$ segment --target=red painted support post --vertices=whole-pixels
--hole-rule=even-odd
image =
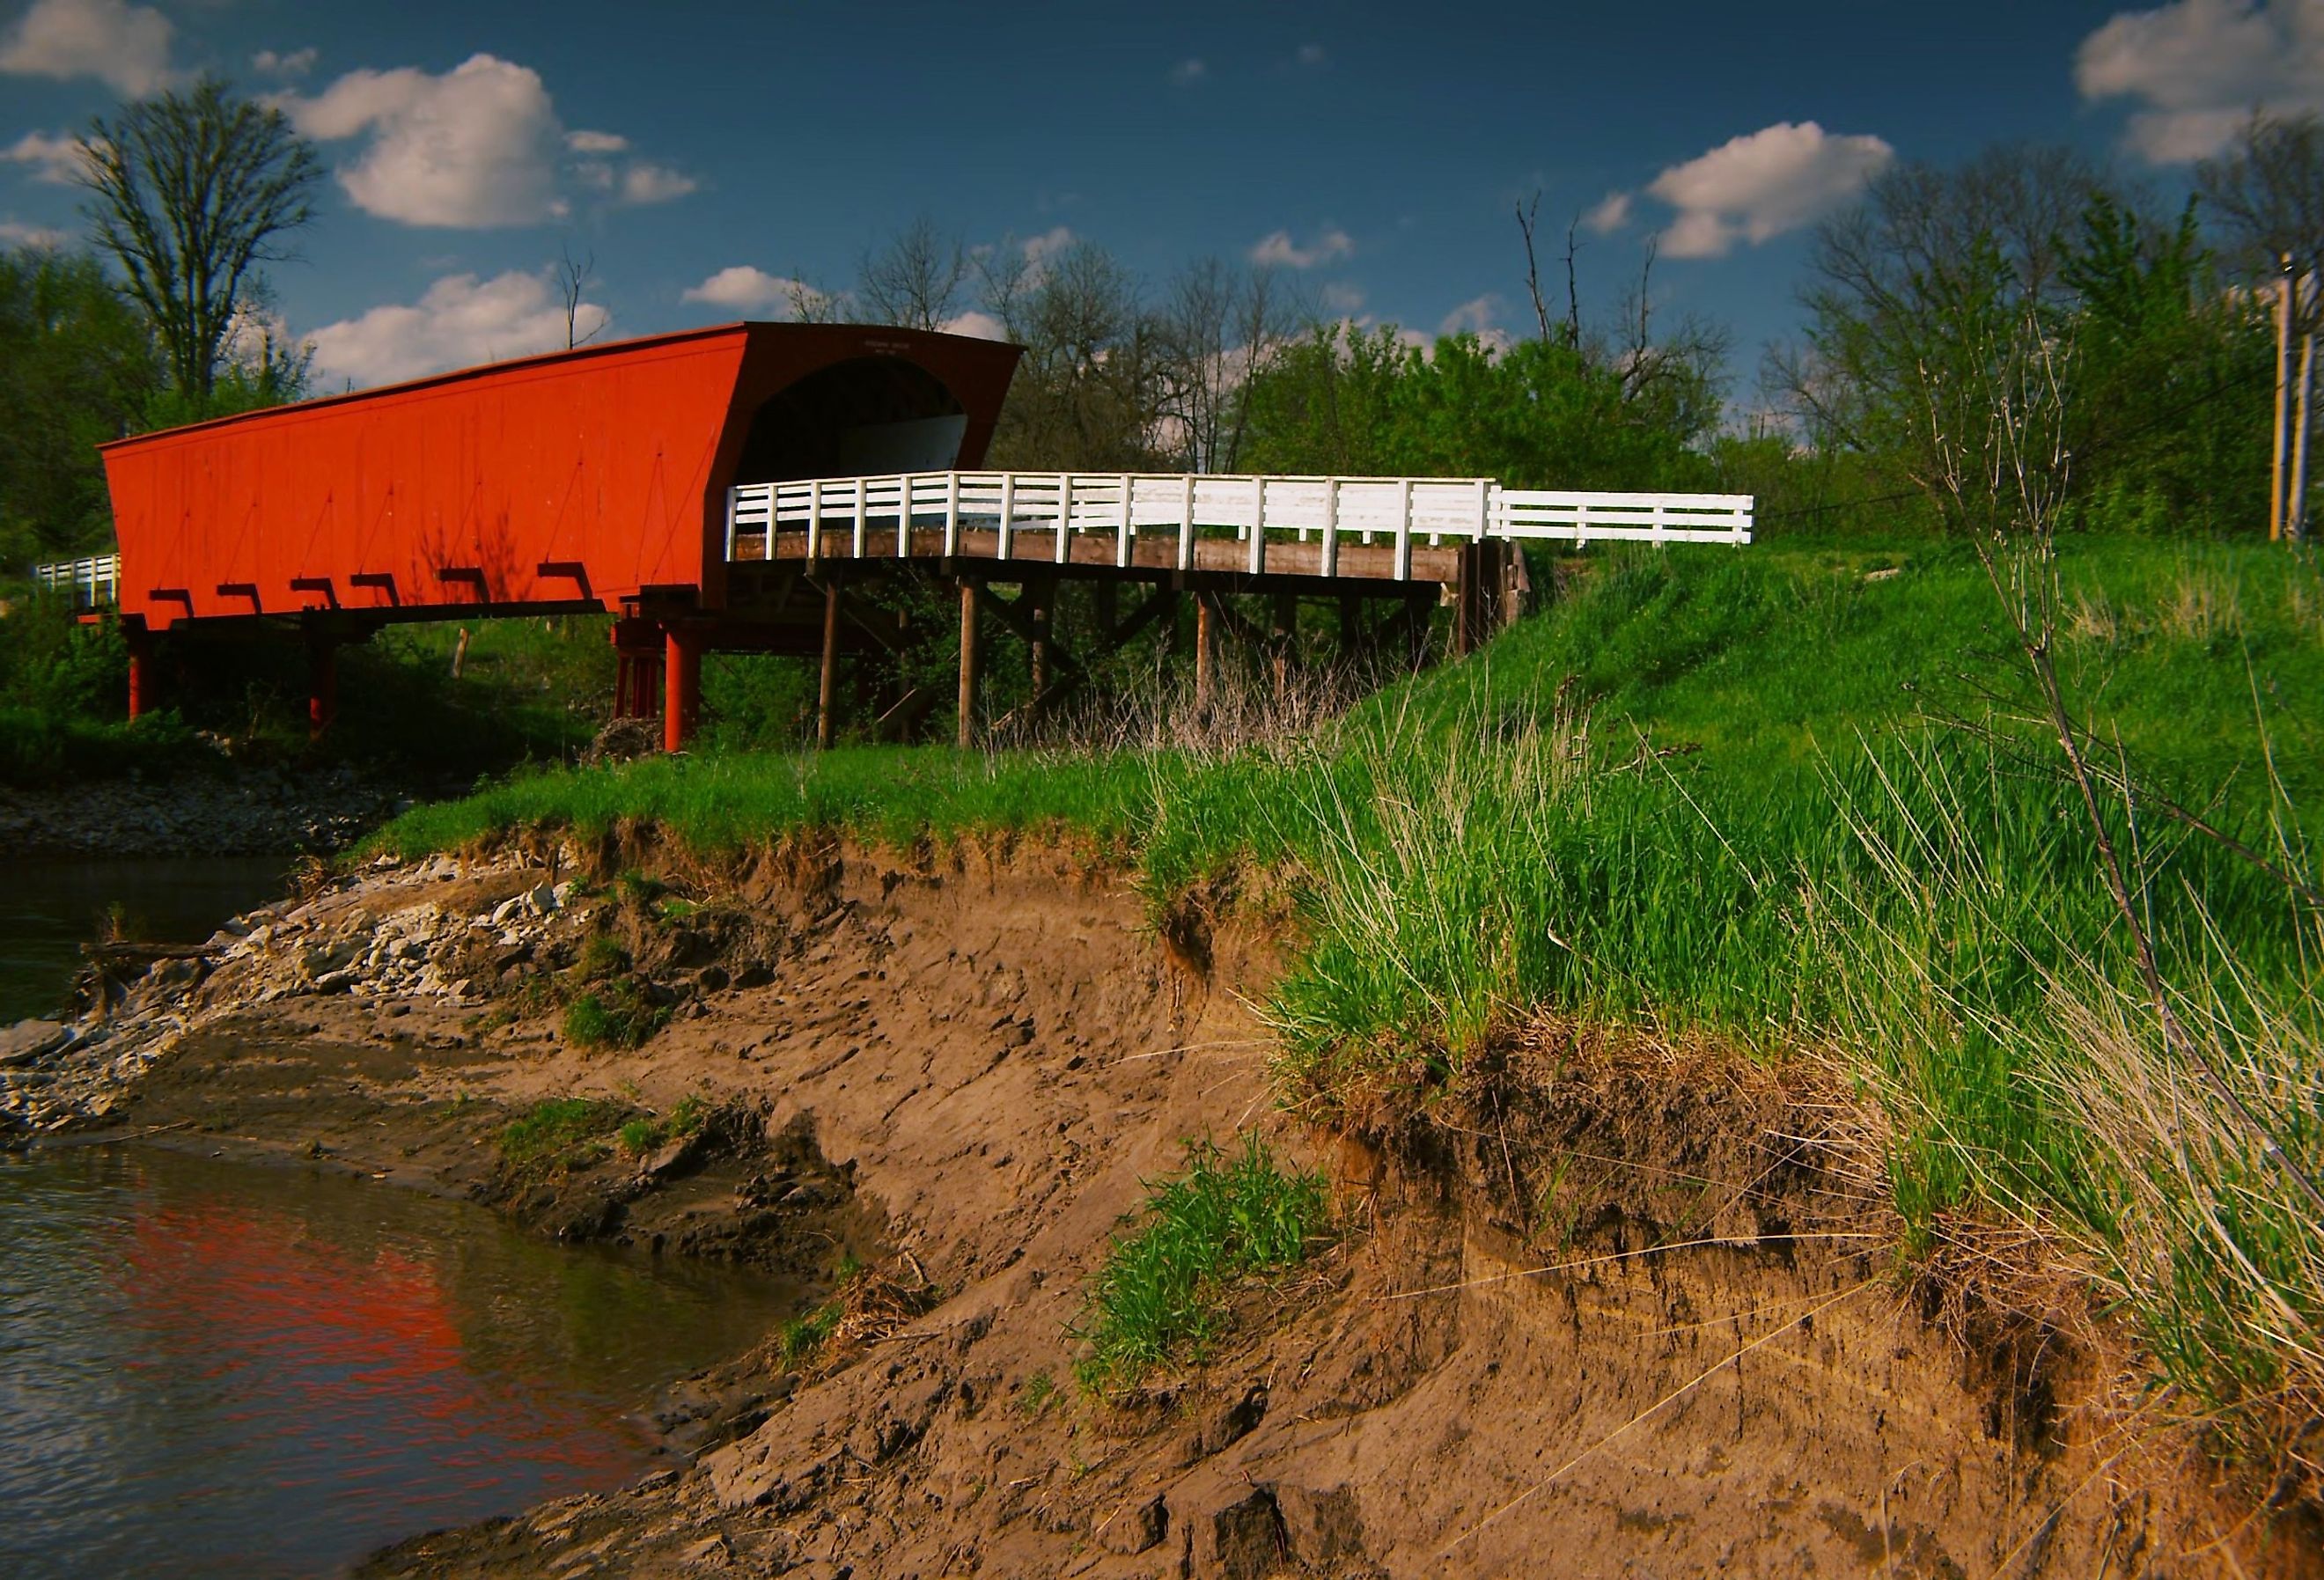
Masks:
[[[673,753],[682,750],[698,718],[702,633],[672,624],[666,628],[664,725],[664,749]]]
[[[142,622],[132,617],[122,622],[122,630],[128,651],[126,716],[133,722],[151,709],[154,699],[154,684],[152,639]]]
[[[309,670],[309,740],[319,740],[336,716],[336,663],[337,642],[327,634],[311,632],[307,638]]]

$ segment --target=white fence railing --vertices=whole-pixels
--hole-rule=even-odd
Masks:
[[[862,557],[868,552],[911,554],[910,532],[941,529],[944,555],[960,553],[964,530],[997,532],[997,559],[1024,559],[1016,540],[1038,535],[1054,541],[1056,561],[1069,561],[1074,537],[1111,537],[1117,567],[1130,566],[1139,537],[1163,534],[1173,540],[1177,568],[1193,569],[1197,540],[1227,534],[1250,545],[1247,569],[1262,572],[1270,535],[1320,542],[1320,574],[1338,574],[1337,548],[1344,541],[1394,543],[1394,576],[1409,578],[1411,546],[1489,538],[1741,544],[1751,541],[1752,496],[1508,490],[1491,479],[1319,477],[1174,474],[1080,474],[951,471],[742,485],[729,491],[726,552],[730,562],[750,539],[771,559],[774,533],[802,533],[806,558]]]
[[[32,574],[34,584],[45,589],[69,591],[78,607],[92,608],[118,604],[120,568],[118,554],[33,565]]]

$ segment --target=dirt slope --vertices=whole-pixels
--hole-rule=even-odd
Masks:
[[[1245,1002],[1272,969],[1268,940],[1239,931],[1166,948],[1121,883],[1057,852],[971,852],[918,867],[833,850],[718,875],[706,909],[673,927],[563,904],[519,943],[444,944],[431,989],[383,998],[299,987],[254,1010],[231,977],[430,904],[452,918],[495,911],[546,876],[513,866],[404,873],[333,899],[192,991],[211,1000],[119,1102],[114,1120],[331,1157],[488,1194],[568,1231],[661,1237],[795,1263],[846,1243],[876,1252],[894,1288],[934,1288],[793,1370],[771,1348],[722,1370],[671,1410],[700,1456],[621,1495],[566,1500],[506,1522],[417,1539],[373,1559],[370,1575],[2310,1575],[2324,1573],[2310,1524],[2245,1521],[2184,1447],[2110,1411],[2103,1335],[2075,1323],[1932,1322],[1937,1304],[1898,1275],[1890,1223],[1845,1099],[1802,1075],[1540,1038],[1364,1141],[1306,1136],[1271,1104],[1262,1029]],[[1349,1231],[1341,1246],[1286,1288],[1250,1292],[1234,1337],[1203,1368],[1102,1405],[1070,1381],[1083,1287],[1115,1226],[1192,1135],[1259,1126],[1333,1173]],[[485,1140],[531,1099],[576,1093],[665,1110],[690,1093],[753,1122],[666,1170],[609,1157],[530,1196],[487,1162]],[[589,1054],[563,1045],[545,1013],[491,1027],[492,970],[521,981],[520,943],[542,963],[613,925],[676,1000],[674,1022],[634,1054]]]

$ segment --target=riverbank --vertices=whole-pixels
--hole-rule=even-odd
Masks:
[[[0,783],[0,856],[153,856],[328,854],[341,850],[411,805],[432,787],[393,782],[345,763],[310,768],[235,765],[184,765],[167,775],[89,779],[37,789]]]
[[[2126,1343],[2069,1287],[2043,1306],[1964,1274],[1904,1271],[1877,1113],[1821,1068],[1528,1021],[1418,1102],[1393,1095],[1314,1131],[1277,1107],[1260,1003],[1283,970],[1282,928],[1260,912],[1185,910],[1158,930],[1125,873],[1041,842],[967,843],[902,855],[802,840],[713,864],[644,838],[586,849],[543,840],[486,858],[386,863],[222,932],[208,961],[170,963],[124,993],[78,1049],[42,1058],[39,1123],[338,1165],[491,1200],[540,1228],[837,1274],[862,1261],[827,1339],[783,1333],[671,1400],[664,1422],[689,1463],[632,1489],[403,1544],[369,1565],[373,1575],[738,1572],[1202,1574],[1499,1574],[1527,1569],[1550,1545],[1576,1574],[1734,1572],[2144,1573],[2317,1574],[2304,1517],[2254,1520],[2243,1489],[2221,1489],[2189,1437],[2149,1423],[2117,1385]],[[1253,1129],[1332,1177],[1339,1237],[1305,1271],[1240,1295],[1237,1320],[1202,1361],[1105,1396],[1074,1382],[1088,1277],[1187,1138]],[[586,996],[659,1021],[635,1047],[587,1037]]]

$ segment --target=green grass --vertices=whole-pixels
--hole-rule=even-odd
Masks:
[[[700,1130],[707,1116],[707,1106],[698,1095],[689,1094],[682,1097],[667,1116],[641,1116],[623,1123],[617,1135],[623,1151],[639,1156],[659,1147],[668,1141],[694,1134]]]
[[[576,1098],[551,1098],[538,1103],[503,1129],[499,1150],[504,1161],[517,1167],[572,1161],[621,1127],[630,1112],[623,1105],[607,1101]]]
[[[711,856],[815,831],[899,848],[979,836],[1066,836],[1134,868],[1157,919],[1190,888],[1261,870],[1288,881],[1304,942],[1269,998],[1285,1089],[1324,1109],[1352,1083],[1418,1104],[1520,1022],[1544,1012],[1713,1038],[1760,1051],[1837,1050],[1887,1118],[1890,1183],[1918,1254],[1984,1215],[2032,1227],[2143,1326],[2164,1377],[2219,1412],[2324,1392],[2280,1357],[2324,1354],[2324,1230],[2300,1213],[2269,1146],[2324,1174],[2316,993],[2324,927],[2280,882],[2223,845],[2174,825],[2153,797],[2168,797],[2311,883],[2324,779],[2324,579],[2313,553],[2251,545],[2094,537],[2061,542],[2059,671],[2110,769],[2126,768],[2147,799],[2105,812],[2181,1014],[2272,1130],[2256,1140],[2144,1030],[2127,934],[2098,875],[2097,837],[2035,711],[2000,605],[1967,550],[1937,541],[1768,544],[1737,552],[1591,554],[1562,598],[1471,659],[1386,689],[1329,731],[1228,751],[960,755],[936,748],[705,757],[522,777],[401,818],[382,844],[411,854],[540,824],[598,835],[641,819]],[[1152,1261],[1118,1297],[1155,1320],[1107,1332],[1102,1374],[1199,1346],[1204,1307]],[[2137,1115],[2178,1111],[2203,1121],[2158,1134]]]
[[[1231,1156],[1209,1142],[1189,1143],[1185,1173],[1153,1185],[1135,1228],[1117,1239],[1093,1281],[1084,1332],[1088,1352],[1078,1370],[1084,1386],[1100,1391],[1130,1385],[1155,1368],[1198,1358],[1221,1335],[1235,1289],[1243,1280],[1290,1269],[1304,1261],[1327,1232],[1328,1190],[1321,1174],[1285,1172],[1255,1132]]]
[[[562,1022],[565,1036],[581,1047],[635,1049],[669,1021],[669,1009],[651,1003],[641,981],[632,976],[614,976],[576,994],[567,1003]]]

